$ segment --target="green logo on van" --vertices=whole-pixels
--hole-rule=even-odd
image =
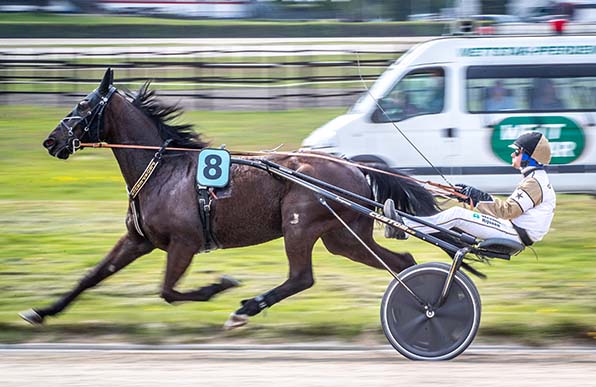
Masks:
[[[508,147],[522,134],[528,131],[538,131],[544,134],[550,142],[552,154],[551,164],[567,164],[577,159],[583,153],[585,142],[585,137],[583,131],[579,125],[570,119],[562,116],[529,116],[527,117],[510,117],[505,119],[496,125],[492,134],[491,143],[493,152],[501,159],[507,163],[511,163],[511,157],[512,149]]]

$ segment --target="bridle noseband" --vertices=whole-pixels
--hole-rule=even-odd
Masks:
[[[81,146],[81,140],[85,140],[85,138],[90,132],[95,131],[95,137],[87,140],[94,142],[102,142],[100,133],[102,124],[102,119],[104,111],[110,99],[117,90],[114,86],[111,86],[105,96],[100,93],[98,88],[84,99],[89,101],[90,109],[84,116],[78,113],[79,108],[77,104],[71,115],[62,119],[59,124],[63,132],[66,132],[67,137],[67,141],[66,149],[73,155]],[[77,138],[73,130],[80,125],[84,125],[83,131],[81,138]],[[68,125],[72,120],[75,123]]]

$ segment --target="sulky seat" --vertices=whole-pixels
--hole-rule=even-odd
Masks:
[[[524,245],[518,242],[509,239],[501,238],[490,238],[485,240],[484,240],[477,245],[477,248],[485,251],[497,253],[497,254],[516,255],[525,249]]]

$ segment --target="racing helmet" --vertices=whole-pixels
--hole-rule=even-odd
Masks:
[[[547,165],[551,159],[551,149],[547,138],[540,132],[533,131],[525,133],[518,137],[510,147],[516,149],[522,148],[523,152],[540,164]]]

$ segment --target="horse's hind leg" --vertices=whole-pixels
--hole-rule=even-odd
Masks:
[[[354,261],[362,263],[375,268],[385,268],[346,228],[336,230],[325,233],[322,237],[322,240],[327,249],[333,254],[344,256]],[[396,253],[383,247],[376,243],[372,236],[373,228],[373,221],[360,217],[351,223],[350,226],[376,255],[382,259],[385,264],[390,267],[392,271],[398,273],[404,269],[417,263],[410,253]]]
[[[150,242],[135,235],[127,234],[121,238],[104,259],[81,280],[76,287],[49,307],[37,309],[33,309],[20,313],[21,317],[30,323],[35,324],[41,324],[46,316],[52,316],[57,314],[64,310],[79,295],[84,291],[95,286],[106,278],[120,270],[141,256],[153,251],[154,247]]]
[[[286,252],[289,262],[289,276],[287,280],[275,288],[261,295],[251,299],[242,301],[242,307],[233,313],[224,325],[224,329],[229,330],[244,325],[248,322],[248,318],[257,314],[267,307],[270,307],[284,299],[309,288],[313,286],[314,282],[312,270],[312,252],[314,244],[318,238],[318,235],[300,233],[300,235],[287,231],[284,235],[284,240]]]
[[[182,242],[174,244],[168,248],[168,252],[166,270],[161,296],[166,302],[170,303],[186,301],[207,301],[216,294],[233,287],[239,286],[239,282],[232,278],[227,276],[222,276],[219,283],[215,283],[198,289],[198,290],[186,292],[179,292],[174,289],[179,280],[191,263],[194,255],[194,247]]]

